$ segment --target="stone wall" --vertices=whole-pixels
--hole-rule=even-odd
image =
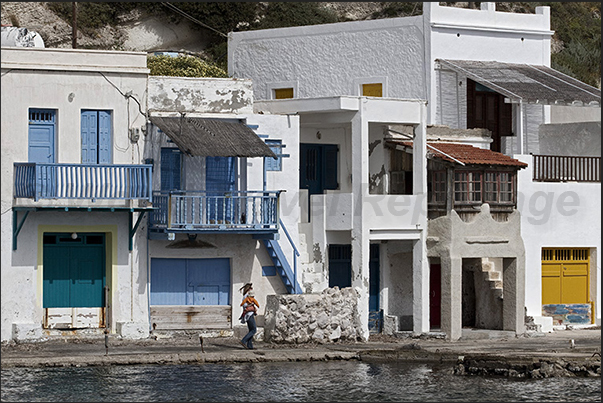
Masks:
[[[352,288],[342,288],[335,287],[325,289],[322,293],[291,295],[268,295],[266,302],[264,334],[264,340],[268,342],[297,344],[310,342],[325,343],[340,341],[358,341],[361,337],[361,325],[358,317],[357,302],[357,292]]]

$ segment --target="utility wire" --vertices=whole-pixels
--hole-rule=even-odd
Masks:
[[[226,38],[228,37],[227,35],[201,22],[175,6],[167,2],[161,2],[161,4],[180,14],[186,18],[204,27],[213,31]]]

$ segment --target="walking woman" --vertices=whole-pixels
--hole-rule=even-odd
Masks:
[[[243,294],[243,302],[240,304],[243,306],[244,312],[241,321],[246,324],[247,322],[248,332],[243,338],[240,342],[243,347],[247,349],[253,350],[253,342],[252,344],[253,337],[257,331],[257,325],[256,327],[255,317],[257,314],[255,309],[251,310],[246,310],[247,303],[249,300],[248,298],[252,299],[255,303],[259,309],[259,305],[253,297],[253,290],[252,283],[246,283],[240,290]]]

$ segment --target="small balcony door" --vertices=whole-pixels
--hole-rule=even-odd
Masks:
[[[56,127],[55,110],[29,109],[29,116],[28,152],[28,158],[29,162],[44,163],[55,163],[55,139]]]
[[[206,157],[206,188],[208,199],[208,209],[209,219],[221,224],[226,221],[232,221],[234,206],[232,205],[233,199],[228,200],[224,197],[227,193],[235,191],[236,166],[235,161],[235,157]],[[214,195],[215,199],[210,198]]]
[[[322,194],[327,189],[338,189],[338,145],[334,144],[300,144],[300,189],[309,189],[309,194]]]

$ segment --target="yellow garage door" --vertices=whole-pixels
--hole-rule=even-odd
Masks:
[[[543,248],[542,253],[542,304],[576,304],[589,302],[589,273],[590,265],[588,248]]]

